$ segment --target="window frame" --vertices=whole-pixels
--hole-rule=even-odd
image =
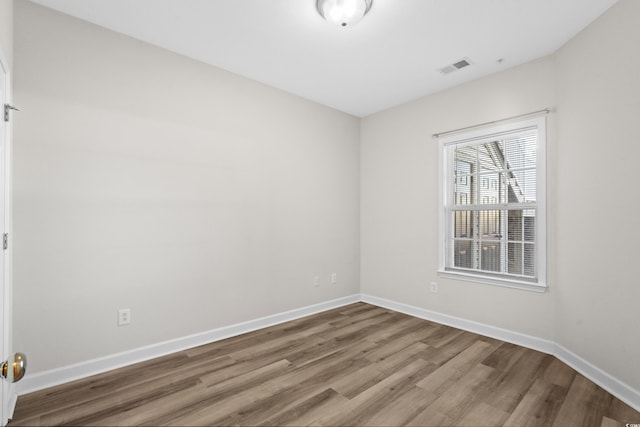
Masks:
[[[547,283],[546,204],[546,145],[547,141],[546,128],[546,115],[514,120],[508,120],[437,135],[439,156],[439,256],[438,273],[439,277],[541,292],[545,292],[548,287]],[[537,129],[536,176],[536,219],[535,236],[536,276],[535,280],[520,279],[502,273],[480,272],[476,273],[468,270],[459,270],[447,265],[447,260],[454,259],[447,254],[449,247],[448,242],[454,236],[453,222],[449,217],[452,211],[454,182],[451,170],[453,147],[463,144],[479,144],[485,141],[495,141],[496,137],[508,136],[528,129]],[[509,202],[490,206],[502,205],[505,209]]]

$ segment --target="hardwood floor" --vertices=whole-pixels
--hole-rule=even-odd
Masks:
[[[626,423],[640,423],[640,414],[591,382],[552,356],[497,340],[441,325],[363,303],[351,305],[34,393],[20,397],[11,425],[294,425],[433,426],[622,426]]]

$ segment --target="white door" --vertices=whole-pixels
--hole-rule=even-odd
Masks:
[[[5,112],[11,101],[11,89],[9,68],[1,51],[0,53],[0,375],[0,426],[6,425],[14,410],[17,399],[14,383],[22,378],[26,371],[26,356],[21,353],[13,354],[12,345],[12,287],[11,268],[12,246],[10,241],[11,219],[11,195],[12,143],[11,111]],[[5,240],[7,236],[9,240]]]
[[[5,119],[4,113],[6,104],[8,104],[8,71],[2,58],[0,56],[0,106],[2,106],[0,121],[0,235],[4,236],[5,230],[5,195],[6,147],[9,137],[9,126]],[[5,251],[1,242],[0,245],[0,363],[7,360],[9,350],[6,341],[7,335],[6,331],[10,321],[6,317],[9,313],[8,307],[7,294],[5,287],[6,282],[5,277],[6,266],[5,265]],[[4,426],[8,422],[9,398],[9,384],[2,380],[2,384],[0,387],[0,424]]]
[[[12,141],[11,111],[6,110],[11,102],[11,78],[8,63],[0,50],[0,426],[6,425],[13,414],[17,400],[17,396],[14,383],[22,378],[26,371],[26,356],[21,353],[13,354],[12,345],[12,285],[11,268],[12,246],[10,242],[11,218],[11,213]]]

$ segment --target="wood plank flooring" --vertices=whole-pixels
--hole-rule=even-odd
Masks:
[[[23,396],[19,398],[11,426],[35,425],[207,425],[278,426],[282,425],[359,426],[497,426],[608,427],[640,422],[640,414],[591,382],[552,356],[497,340],[441,325],[363,303],[358,303],[340,308]]]

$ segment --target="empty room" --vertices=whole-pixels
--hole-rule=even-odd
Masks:
[[[640,0],[0,0],[0,94],[3,112],[0,146],[3,240],[0,301],[1,425],[484,426],[640,426],[640,290],[636,262],[640,259],[639,192],[634,187],[640,155]]]

